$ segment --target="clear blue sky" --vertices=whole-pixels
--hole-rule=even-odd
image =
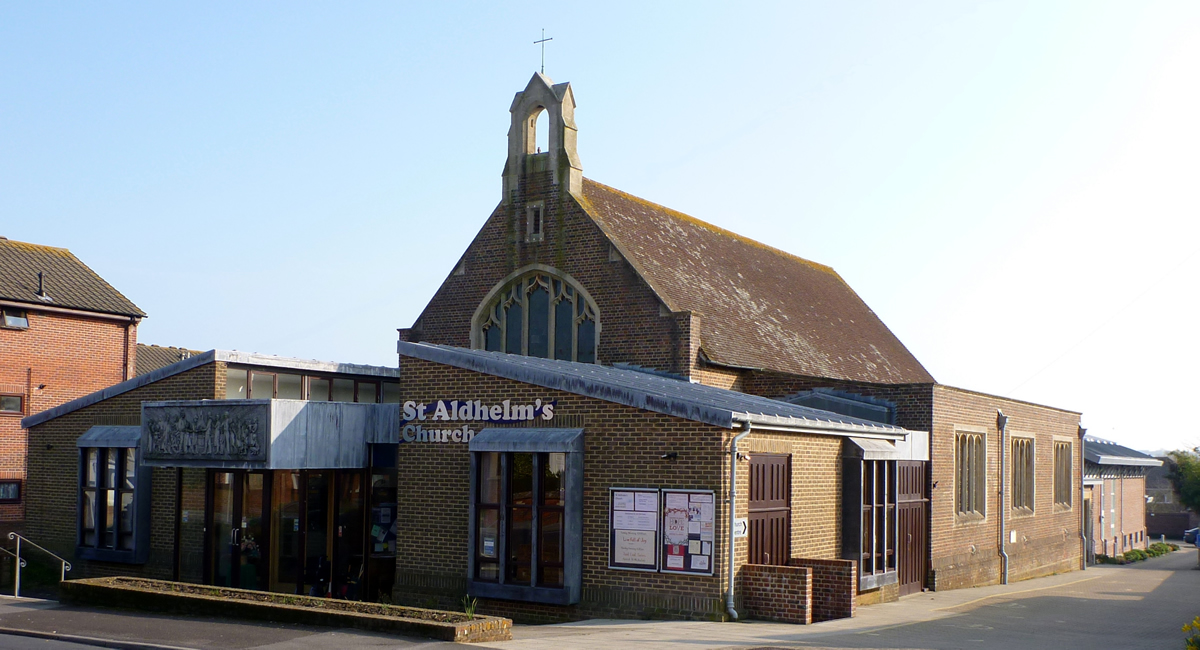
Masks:
[[[269,3],[4,3],[0,12],[0,236],[69,248],[151,315],[139,329],[142,342],[205,349],[216,347],[321,359],[394,365],[395,328],[409,326],[499,200],[509,102],[540,63],[535,39],[547,29],[546,73],[574,88],[584,175],[836,268],[941,382],[1082,411],[1091,432],[1144,449],[1200,445],[1200,424],[1190,408],[1200,393],[1200,355],[1195,344],[1200,254],[1197,183],[1200,178],[1200,2],[695,3],[336,3]]]

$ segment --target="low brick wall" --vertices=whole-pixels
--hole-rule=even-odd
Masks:
[[[791,558],[788,562],[788,567],[803,567],[810,568],[812,572],[812,621],[817,622],[855,616],[857,587],[857,563],[852,560],[825,560],[798,558]]]
[[[807,567],[780,566],[748,564],[741,567],[739,588],[746,617],[787,623],[808,624],[812,623],[813,571]]]

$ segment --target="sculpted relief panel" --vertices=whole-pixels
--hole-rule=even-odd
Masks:
[[[225,404],[212,405],[160,406],[145,406],[143,412],[143,439],[146,461],[213,461],[266,462],[269,442],[270,418],[270,404]]]

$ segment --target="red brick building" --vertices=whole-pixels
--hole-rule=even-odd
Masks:
[[[1084,499],[1091,514],[1088,524],[1089,560],[1096,555],[1118,556],[1129,550],[1146,548],[1149,542],[1147,538],[1147,500],[1146,477],[1147,470],[1162,467],[1162,461],[1146,454],[1093,436],[1086,436],[1085,441]]]
[[[146,314],[66,249],[13,241],[0,237],[0,382],[0,528],[17,528],[24,517],[24,486],[27,453],[26,434],[19,422],[23,418],[132,377],[136,355],[137,325]]]
[[[891,470],[901,497],[894,525],[901,528],[898,567],[877,578],[860,577],[860,599],[878,601],[925,588],[943,589],[993,583],[1081,568],[1084,545],[1080,499],[1082,451],[1078,413],[940,385],[834,270],[584,178],[576,144],[572,87],[536,75],[514,100],[501,201],[412,327],[400,331],[401,340],[654,370],[691,381],[856,416],[921,432],[924,448],[909,461],[897,461]],[[844,514],[835,543],[814,557],[864,560],[850,513],[863,506],[847,498],[843,466],[853,460],[842,455],[832,466],[812,466],[803,454],[791,455],[791,482],[819,480]],[[548,112],[549,151],[534,152],[536,120],[542,111]],[[793,540],[805,538],[818,523],[795,518],[790,531],[771,534]],[[790,557],[774,556],[763,562],[782,566]]]

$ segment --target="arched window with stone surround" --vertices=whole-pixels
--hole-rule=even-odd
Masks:
[[[478,309],[473,324],[472,339],[474,347],[494,351],[561,360],[595,363],[600,328],[597,308],[587,293],[569,277],[543,265],[534,265],[509,277],[490,292]]]

